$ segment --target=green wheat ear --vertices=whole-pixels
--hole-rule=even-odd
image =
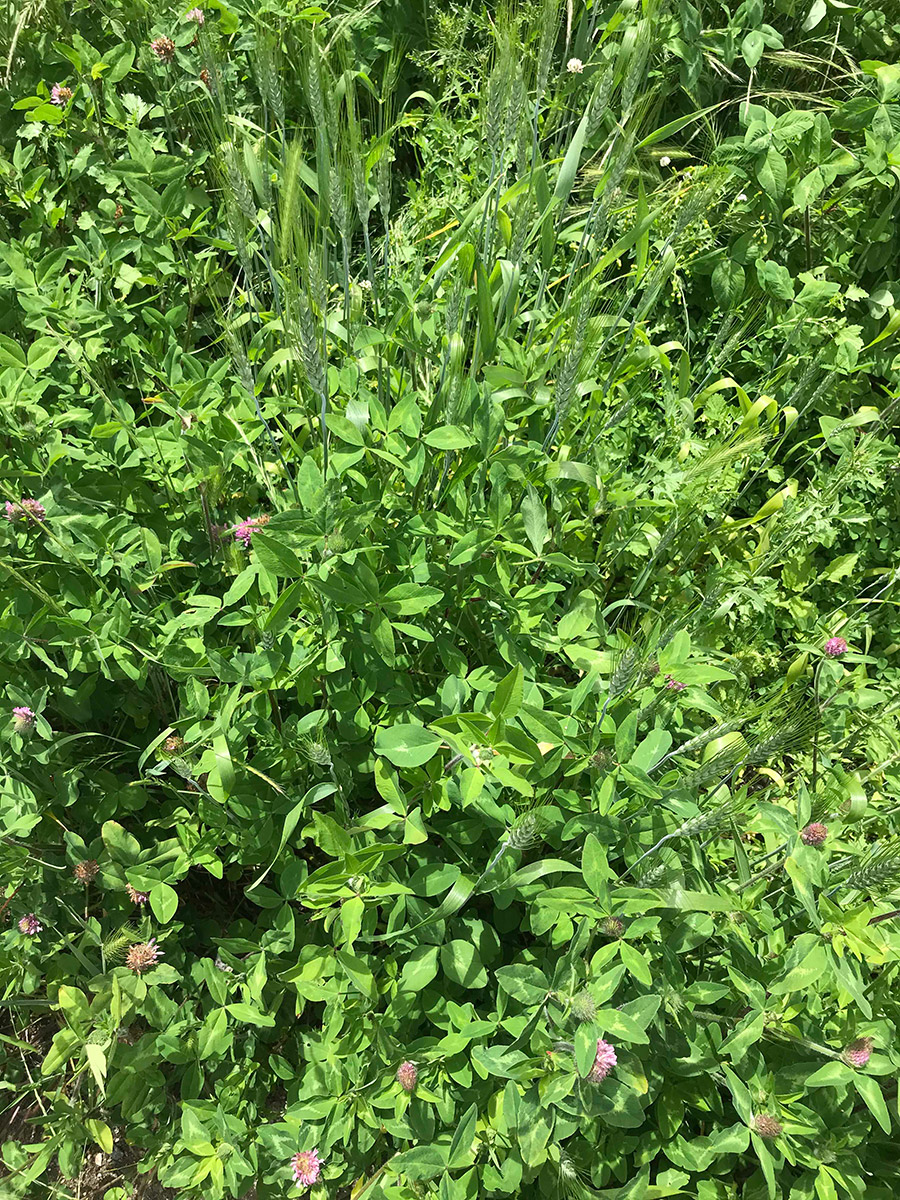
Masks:
[[[129,923],[112,932],[103,943],[103,952],[106,960],[114,962],[123,960],[130,946],[142,941],[143,937],[136,925]]]

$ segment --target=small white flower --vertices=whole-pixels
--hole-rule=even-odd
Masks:
[[[363,290],[368,291],[372,291],[372,284],[370,280],[366,278],[359,280],[358,286]]]
[[[737,203],[743,203],[747,202],[748,197],[747,197],[746,193],[741,192],[737,197]]]
[[[568,60],[566,67],[567,71],[572,74],[582,74],[584,67],[582,60],[576,57],[573,57]]]
[[[668,167],[671,162],[670,156],[662,156],[659,160],[659,166],[662,168]]]

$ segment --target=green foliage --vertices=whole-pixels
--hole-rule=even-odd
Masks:
[[[504,6],[212,4],[203,16],[124,3],[10,8],[2,51],[13,100],[0,119],[0,395],[6,499],[0,590],[6,716],[1,715],[0,1168],[4,1196],[274,1198],[295,1187],[292,1156],[315,1150],[322,1168],[308,1195],[373,1200],[510,1196],[803,1200],[896,1195],[898,905],[897,437],[899,82],[889,10],[858,14],[841,5],[645,3]]]

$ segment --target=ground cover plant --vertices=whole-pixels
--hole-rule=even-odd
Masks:
[[[0,34],[0,399],[4,421],[0,637],[5,711],[0,717],[0,1195],[15,1197],[278,1197],[471,1200],[480,1197],[886,1200],[897,1193],[900,912],[898,478],[900,27],[888,5],[858,11],[840,3],[538,0],[511,6],[403,1],[325,6],[211,1],[201,9],[9,0]]]

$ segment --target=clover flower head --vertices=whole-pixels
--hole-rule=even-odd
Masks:
[[[99,872],[99,865],[96,860],[85,860],[78,863],[73,869],[73,873],[77,881],[81,883],[86,887],[92,882]]]
[[[152,938],[147,942],[134,944],[130,947],[126,959],[126,965],[133,973],[140,975],[155,966],[162,955],[161,951],[156,943],[156,939]]]
[[[396,1078],[405,1092],[410,1093],[415,1089],[418,1077],[418,1072],[416,1064],[409,1060],[405,1060],[398,1068],[396,1074]]]
[[[134,905],[144,906],[149,900],[149,894],[135,889],[131,883],[126,883],[125,889],[128,896]]]
[[[42,931],[43,927],[34,914],[30,913],[22,917],[18,922],[18,928],[23,935],[30,937],[36,936]]]
[[[808,846],[819,847],[824,843],[827,837],[827,826],[819,822],[812,822],[803,829],[800,834],[801,841]]]
[[[765,1140],[773,1140],[779,1137],[783,1131],[781,1123],[775,1118],[768,1114],[759,1114],[754,1119],[753,1126],[758,1135]]]
[[[11,522],[24,519],[40,522],[46,518],[46,511],[44,507],[39,501],[24,497],[19,503],[6,502],[5,507],[6,519]]]
[[[268,524],[270,518],[268,514],[261,515],[261,516],[247,519],[239,523],[234,530],[234,539],[241,544],[247,549],[251,547],[253,533]]]
[[[843,1061],[848,1065],[857,1069],[861,1069],[867,1065],[874,1047],[874,1040],[869,1037],[863,1037],[851,1042],[842,1052]]]
[[[310,1187],[316,1183],[321,1173],[321,1163],[316,1149],[301,1151],[294,1155],[291,1163],[293,1175],[299,1189]]]
[[[52,86],[50,97],[51,103],[59,107],[65,107],[72,98],[74,92],[70,88],[64,85],[56,84]]]
[[[668,167],[671,163],[671,158],[666,155],[660,157],[659,162],[659,166],[662,168]]]
[[[161,36],[150,41],[150,48],[156,55],[161,62],[168,64],[172,62],[175,54],[175,44],[171,38],[165,36]]]
[[[827,656],[834,658],[843,656],[848,651],[848,645],[845,639],[838,637],[832,637],[826,641],[824,649]]]
[[[686,685],[682,682],[670,675],[666,675],[666,688],[670,690],[679,691],[685,690]]]
[[[597,1084],[603,1081],[617,1063],[617,1057],[613,1046],[602,1039],[598,1039],[595,1059],[587,1078],[589,1082]]]
[[[571,57],[566,64],[566,71],[571,74],[582,74],[584,67],[582,60],[576,57]]]
[[[25,733],[33,728],[35,720],[35,714],[31,708],[27,706],[15,706],[12,711],[15,733]]]
[[[186,13],[185,19],[193,22],[202,27],[206,19],[203,10],[198,7],[194,7]]]

